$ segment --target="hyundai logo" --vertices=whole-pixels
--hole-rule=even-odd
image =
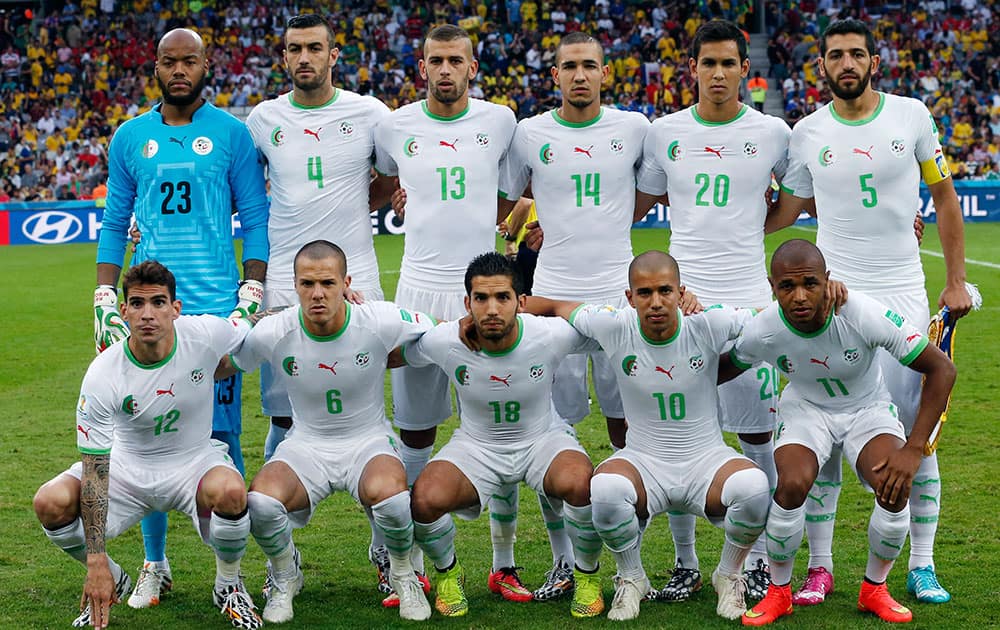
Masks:
[[[24,221],[21,228],[24,235],[33,242],[44,244],[53,244],[66,243],[77,237],[82,232],[82,223],[80,219],[66,212],[54,211],[36,213]]]

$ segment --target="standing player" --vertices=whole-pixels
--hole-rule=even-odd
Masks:
[[[322,237],[343,246],[353,273],[353,289],[372,301],[383,299],[372,236],[370,208],[384,205],[393,184],[391,177],[370,178],[374,160],[374,126],[390,111],[381,101],[333,86],[331,70],[340,55],[334,44],[334,33],[326,20],[315,13],[291,17],[284,32],[284,62],[293,82],[293,91],[256,106],[246,121],[259,151],[266,160],[271,197],[269,226],[270,254],[264,302],[268,306],[292,305],[298,300],[294,288],[292,258],[303,244]],[[262,412],[272,419],[265,447],[266,462],[291,425],[291,408],[287,393],[278,385],[275,373],[267,363],[261,366]],[[372,520],[372,544],[368,553],[379,572],[379,590],[387,594],[392,590],[388,583],[388,557],[382,536]]]
[[[552,417],[552,375],[568,353],[594,346],[563,322],[517,314],[525,298],[513,261],[496,251],[473,258],[465,275],[466,303],[482,351],[470,352],[459,339],[457,322],[434,329],[415,343],[403,347],[403,356],[408,365],[438,366],[455,381],[462,424],[417,479],[413,492],[414,537],[438,570],[436,609],[445,616],[465,616],[469,607],[464,591],[465,576],[454,549],[455,527],[450,512],[456,511],[465,518],[475,518],[501,487],[523,481],[538,493],[563,501],[567,525],[576,553],[576,586],[570,613],[575,617],[594,617],[605,609],[597,569],[602,544],[592,524],[589,480],[594,467],[570,429]]]
[[[122,314],[133,334],[125,341],[109,348],[92,362],[84,377],[76,415],[77,442],[82,461],[39,488],[33,506],[48,538],[87,568],[82,612],[72,626],[106,628],[110,606],[126,594],[131,582],[126,572],[105,553],[105,540],[116,537],[154,510],[178,510],[187,514],[216,554],[216,575],[213,599],[237,628],[259,628],[262,624],[240,575],[240,563],[250,531],[245,482],[224,449],[211,443],[213,397],[212,377],[221,358],[238,349],[249,329],[248,322],[207,316],[182,317],[173,274],[156,261],[145,261],[124,273]]]
[[[586,33],[576,31],[561,38],[552,75],[563,96],[560,108],[520,121],[501,183],[501,196],[515,202],[530,184],[539,221],[545,232],[545,244],[539,252],[532,291],[532,295],[621,305],[627,282],[627,268],[632,256],[630,230],[635,220],[635,174],[641,162],[643,141],[650,123],[642,114],[601,107],[601,85],[608,75],[602,44]],[[575,355],[561,362],[552,396],[557,414],[572,425],[583,419],[590,412],[587,382],[587,355]],[[625,417],[612,368],[603,352],[592,353],[594,385],[614,449],[625,446]],[[571,550],[550,535],[555,563],[544,586],[533,593],[536,599],[555,598],[572,588],[572,584],[558,577],[567,575],[573,563]],[[560,528],[562,517],[541,497],[542,512],[548,528]]]
[[[405,619],[426,619],[432,613],[409,560],[414,535],[406,477],[384,409],[383,378],[388,353],[395,347],[416,339],[434,325],[428,316],[396,307],[391,303],[371,301],[356,306],[345,302],[344,293],[351,283],[344,251],[324,239],[303,245],[294,258],[295,287],[299,305],[261,323],[231,360],[238,369],[251,370],[264,363],[272,363],[290,397],[295,427],[252,481],[249,502],[253,535],[269,560],[267,599],[262,616],[269,623],[285,623],[293,618],[293,599],[303,585],[299,554],[292,540],[292,527],[305,527],[318,503],[337,490],[347,491],[373,514],[375,522],[388,542],[390,583],[399,597],[400,616]]]
[[[680,265],[686,286],[705,304],[722,304],[743,308],[764,308],[771,300],[765,265],[763,227],[767,210],[762,191],[770,191],[772,174],[780,180],[784,174],[790,129],[782,119],[762,114],[739,100],[740,84],[749,71],[746,37],[734,23],[717,19],[699,26],[692,43],[689,70],[698,79],[699,99],[694,106],[656,120],[646,138],[643,165],[638,177],[638,207],[646,211],[664,192],[670,198],[670,252]],[[772,489],[776,484],[771,434],[774,424],[774,403],[778,385],[776,370],[765,363],[720,387],[722,430],[738,434],[741,450],[767,474]],[[670,521],[677,559],[672,578],[657,597],[672,602],[686,599],[702,585],[695,545],[694,516],[671,515]],[[746,573],[749,597],[760,600],[769,586],[764,545],[760,539],[747,559]]]
[[[941,147],[933,118],[921,101],[874,91],[870,78],[880,67],[872,33],[862,21],[849,19],[833,22],[820,38],[820,71],[830,85],[834,101],[797,123],[790,142],[788,174],[783,182],[778,211],[766,221],[769,232],[793,223],[802,207],[813,207],[818,219],[817,244],[826,257],[832,275],[852,289],[865,291],[911,322],[918,330],[926,330],[929,317],[925,280],[913,231],[913,211],[919,204],[919,184],[922,176],[933,197],[948,277],[937,306],[948,306],[956,317],[964,316],[972,306],[965,285],[963,218]],[[938,583],[932,552],[940,510],[941,484],[936,453],[924,458],[913,482],[921,490],[910,495],[910,548],[908,588],[922,602],[946,603],[951,595]],[[811,553],[809,575],[802,590],[796,594],[796,604],[817,604],[833,587],[832,538],[841,471],[840,462],[832,462],[812,496],[825,495],[823,505],[810,501],[807,522]],[[920,374],[899,365],[888,353],[879,353],[883,373],[908,435],[913,431],[920,393]]]
[[[718,420],[717,353],[736,337],[750,313],[715,306],[698,315],[682,319],[679,305],[684,292],[676,261],[664,252],[650,251],[636,257],[629,268],[628,306],[621,308],[530,298],[529,309],[565,317],[577,330],[598,342],[618,368],[616,375],[629,421],[628,445],[598,467],[591,483],[594,525],[617,562],[616,591],[608,619],[623,620],[637,618],[641,601],[651,588],[640,558],[643,523],[657,513],[676,512],[700,515],[726,531],[720,563],[711,578],[718,595],[717,614],[735,620],[745,611],[745,585],[741,572],[746,555],[764,527],[769,495],[767,476],[723,441]]]
[[[267,226],[268,206],[261,166],[247,128],[234,117],[215,108],[202,97],[209,63],[200,36],[188,29],[174,29],[162,37],[157,49],[155,75],[164,101],[149,112],[121,125],[109,147],[109,190],[98,246],[95,322],[98,351],[127,333],[117,313],[117,283],[121,269],[130,218],[133,214],[143,238],[136,248],[133,263],[155,258],[172,268],[179,278],[178,294],[189,314],[244,315],[256,311],[260,304],[268,254]],[[161,592],[171,589],[172,579],[165,553],[166,515],[156,512],[142,521],[146,560],[128,605],[138,609],[158,604]],[[238,470],[244,470],[239,438],[241,427],[241,378],[237,375],[217,382],[212,437],[225,442]],[[238,211],[243,230],[243,281],[240,285],[231,233],[232,209]]]
[[[428,82],[427,99],[398,109],[382,120],[376,132],[377,171],[398,177],[406,196],[406,237],[395,301],[403,307],[415,309],[443,319],[456,319],[465,315],[463,277],[470,259],[495,247],[496,226],[511,210],[496,203],[501,160],[505,159],[517,121],[509,108],[469,97],[468,86],[478,70],[468,32],[454,25],[441,25],[430,30],[424,41],[424,58],[418,63],[421,74]],[[438,425],[451,415],[448,376],[435,366],[419,368],[407,367],[392,372],[394,419],[402,440],[401,452],[409,484],[413,483],[430,458]],[[516,485],[501,489],[491,507],[494,534],[494,569],[489,580],[491,588],[512,601],[526,601],[532,599],[514,570],[513,544],[517,499]]]
[[[923,333],[890,308],[854,290],[837,314],[824,302],[828,275],[823,257],[816,245],[800,239],[782,243],[771,259],[771,283],[777,302],[748,323],[729,356],[723,357],[723,374],[729,362],[742,370],[763,359],[777,365],[789,380],[778,404],[778,430],[775,455],[779,480],[767,518],[766,537],[772,577],[766,598],[743,615],[743,625],[764,626],[792,612],[791,580],[795,554],[802,541],[806,496],[824,462],[834,452],[839,465],[841,447],[863,483],[875,491],[876,501],[868,526],[869,554],[857,607],[890,623],[910,622],[913,614],[890,597],[885,581],[906,539],[909,511],[907,500],[926,440],[945,406],[956,376],[953,363]],[[900,417],[882,378],[879,348],[926,378],[910,437],[904,438]]]

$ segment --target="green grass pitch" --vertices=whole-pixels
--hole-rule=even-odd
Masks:
[[[30,508],[35,488],[77,460],[72,418],[80,381],[93,354],[91,299],[94,276],[94,245],[0,247],[0,292],[7,304],[0,354],[0,554],[0,628],[66,628],[75,615],[85,570],[48,543]],[[962,323],[958,335],[959,377],[939,453],[945,488],[936,554],[939,576],[955,599],[941,606],[919,604],[904,590],[908,546],[888,583],[895,596],[914,610],[914,628],[1000,627],[996,570],[1000,563],[994,499],[1000,489],[995,461],[1000,425],[1000,365],[996,358],[1000,303],[1000,224],[966,225],[967,249],[969,279],[980,286],[987,305]],[[366,554],[369,532],[363,512],[344,494],[321,504],[311,526],[295,534],[303,559],[307,585],[295,603],[294,627],[401,627],[396,611],[382,610]],[[112,622],[117,628],[228,628],[228,622],[211,606],[210,591],[215,567],[211,551],[200,543],[187,518],[171,517],[168,547],[176,586],[157,608],[135,612],[123,604],[113,607]],[[515,604],[504,602],[485,588],[490,562],[488,519],[459,523],[458,552],[468,574],[469,616],[452,621],[435,614],[428,623],[436,626],[485,628],[597,626],[609,625],[605,618],[580,623],[569,617],[568,602]],[[872,502],[846,470],[835,541],[836,590],[821,607],[801,608],[777,627],[836,628],[883,627],[882,622],[855,611],[855,601],[865,562],[867,521]],[[737,627],[715,615],[715,596],[709,584],[692,601],[680,604],[646,603],[633,626],[707,628]],[[535,498],[523,489],[516,554],[527,586],[535,588],[550,565],[550,553]],[[243,450],[250,475],[259,470],[267,423],[260,413],[256,375],[245,379]],[[645,538],[644,560],[653,583],[662,586],[674,557],[665,518],[655,518]],[[376,237],[386,296],[394,294],[402,248],[402,236]],[[930,224],[922,250],[933,305],[945,273],[936,231]],[[109,544],[109,551],[135,577],[142,560],[141,538],[137,527]],[[603,422],[596,410],[579,427],[581,441],[597,463],[610,454]],[[706,579],[717,561],[722,533],[701,522],[698,526],[698,552]],[[252,542],[243,563],[247,584],[259,603],[264,557]],[[634,230],[634,251],[665,247],[669,237],[665,230]],[[613,561],[605,552],[601,569],[607,603],[611,603]],[[791,229],[767,239],[769,253],[787,237],[813,237],[808,229]],[[806,550],[799,556],[794,581],[798,585],[805,571]],[[439,435],[439,446],[456,426],[453,418]]]

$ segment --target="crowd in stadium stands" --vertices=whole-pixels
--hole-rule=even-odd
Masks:
[[[768,37],[769,75],[780,82],[786,117],[791,124],[831,100],[817,68],[818,36],[832,19],[849,15],[872,23],[882,69],[873,80],[877,90],[915,97],[924,102],[933,114],[941,134],[941,143],[955,179],[1000,179],[1000,3],[996,0],[928,1],[924,2],[862,3],[867,9],[837,10],[831,0],[815,2],[768,2],[764,15]]]
[[[81,0],[68,0],[65,6],[44,16],[21,10],[0,14],[0,203],[10,200],[81,199],[105,194],[106,145],[117,124],[151,107],[159,96],[152,72],[155,42],[164,31],[180,25],[196,29],[209,47],[212,67],[205,94],[216,104],[242,116],[259,101],[292,89],[281,62],[281,38],[286,20],[306,5],[285,0]],[[537,1],[440,0],[436,2],[347,0],[323,5],[336,29],[340,54],[336,81],[348,89],[375,95],[394,108],[420,98],[425,85],[417,71],[421,38],[430,23],[459,23],[473,34],[481,69],[471,95],[507,105],[521,118],[555,107],[561,98],[548,72],[561,34],[581,29],[596,35],[606,47],[611,73],[604,95],[607,105],[638,111],[654,118],[692,104],[695,86],[685,66],[690,39],[703,20],[719,16],[749,25],[751,0],[645,2],[614,0]],[[956,178],[1000,178],[1000,31],[1000,0],[977,2],[965,0],[949,11],[941,1],[903,2],[886,11],[833,8],[846,3],[823,0],[816,2],[768,2],[765,13],[771,76],[778,80],[790,124],[829,100],[815,64],[817,36],[831,19],[850,13],[873,21],[883,66],[876,88],[924,99],[936,117]]]

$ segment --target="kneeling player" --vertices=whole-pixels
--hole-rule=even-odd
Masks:
[[[839,445],[865,485],[875,490],[876,502],[868,526],[869,555],[857,609],[873,613],[887,622],[909,622],[913,614],[890,597],[885,582],[907,536],[909,516],[908,500],[912,479],[920,464],[923,446],[945,405],[955,379],[955,366],[926,336],[893,311],[855,291],[837,314],[823,301],[828,275],[821,251],[805,240],[790,240],[777,249],[771,261],[771,283],[777,302],[749,322],[729,356],[721,358],[725,369],[730,362],[740,369],[764,359],[782,370],[790,382],[779,399],[775,457],[778,479],[765,530],[772,580],[766,598],[743,616],[743,625],[764,625],[792,612],[791,580],[795,554],[802,541],[806,496],[823,464]],[[914,428],[907,440],[875,358],[879,347],[926,377]]]
[[[83,460],[41,487],[34,497],[34,509],[51,541],[87,567],[82,613],[73,621],[73,626],[107,627],[110,606],[127,595],[131,579],[105,552],[105,540],[119,535],[153,511],[179,510],[191,516],[203,540],[214,548],[218,566],[212,598],[237,628],[260,628],[261,621],[240,577],[240,562],[250,530],[245,484],[221,443],[210,441],[214,397],[213,376],[220,359],[239,347],[250,328],[246,320],[228,320],[211,316],[180,317],[181,303],[176,300],[175,279],[169,270],[152,260],[130,268],[124,276],[122,315],[131,328],[131,336],[124,342],[113,345],[93,360],[84,378],[77,410],[77,443]]]
[[[598,467],[591,482],[594,526],[618,563],[616,594],[608,618],[621,621],[638,617],[640,602],[651,588],[640,559],[641,533],[651,516],[665,512],[685,512],[704,517],[726,531],[720,563],[711,578],[718,593],[717,614],[735,620],[745,611],[746,584],[742,572],[744,560],[763,529],[768,506],[769,486],[766,475],[749,460],[724,443],[718,423],[717,355],[729,340],[735,339],[751,312],[711,306],[701,314],[681,319],[679,304],[683,293],[676,261],[664,252],[652,251],[636,256],[629,268],[628,309],[531,298],[529,310],[565,317],[578,331],[600,343],[614,365],[629,424],[625,447]]]
[[[264,619],[278,624],[293,619],[293,598],[304,585],[299,558],[290,530],[307,525],[317,504],[336,490],[346,491],[373,513],[375,525],[383,531],[390,559],[389,580],[399,598],[400,617],[417,620],[429,618],[431,610],[409,559],[414,535],[405,473],[384,408],[383,376],[389,351],[434,327],[430,317],[382,301],[355,305],[345,302],[344,291],[350,284],[344,251],[328,241],[316,240],[302,247],[294,258],[294,281],[300,304],[260,323],[231,361],[238,369],[255,369],[264,362],[272,364],[280,385],[290,393],[293,427],[252,482],[249,498],[253,534],[269,561]]]
[[[601,542],[592,526],[589,481],[593,468],[590,460],[569,428],[555,420],[552,411],[552,378],[560,361],[570,352],[597,348],[563,322],[517,314],[525,298],[513,263],[500,253],[492,252],[476,257],[468,267],[465,278],[466,302],[482,351],[470,352],[459,339],[457,322],[436,328],[414,343],[403,347],[405,362],[414,366],[438,365],[457,387],[461,423],[451,439],[419,475],[413,490],[414,538],[438,569],[436,608],[445,616],[466,615],[469,606],[464,591],[464,572],[456,557],[454,542],[455,528],[450,511],[466,518],[476,518],[501,486],[526,482],[534,491],[563,500],[567,527],[575,549],[576,586],[570,612],[577,617],[597,616],[604,608],[597,571]],[[500,572],[513,567],[493,567]]]

